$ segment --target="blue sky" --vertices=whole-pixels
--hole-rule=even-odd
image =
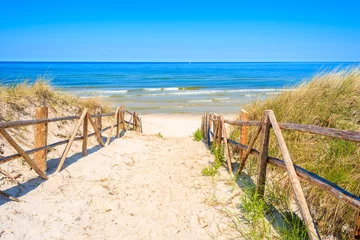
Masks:
[[[360,1],[351,0],[335,1],[316,0],[290,1],[232,1],[228,0],[208,1],[183,0],[179,1],[162,1],[158,0],[146,1],[135,0],[119,1],[89,1],[10,0],[0,0],[0,61],[193,61],[360,61]]]

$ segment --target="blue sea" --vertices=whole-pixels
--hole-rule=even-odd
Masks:
[[[313,63],[200,63],[114,63],[78,62],[0,62],[0,85],[9,85],[25,81],[32,82],[38,77],[44,76],[51,80],[51,84],[57,89],[65,91],[82,98],[98,97],[110,102],[114,107],[124,103],[128,109],[136,110],[140,113],[202,113],[206,111],[214,111],[220,113],[237,113],[243,105],[261,99],[272,97],[284,91],[290,91],[293,87],[302,82],[311,79],[315,74],[351,66],[358,66],[358,63],[341,63],[337,62]]]

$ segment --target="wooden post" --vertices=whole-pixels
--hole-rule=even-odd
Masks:
[[[60,172],[61,169],[65,161],[67,155],[69,151],[76,136],[77,132],[79,129],[87,114],[88,109],[84,109],[84,110],[77,123],[70,138],[68,143],[65,148],[61,158],[58,166],[56,172]]]
[[[95,124],[99,132],[100,130],[101,132],[102,126],[102,117],[100,116],[98,117],[96,117],[95,120]],[[102,114],[102,108],[96,108],[95,113],[96,114]],[[100,132],[100,136],[102,139],[102,135]]]
[[[257,139],[260,134],[261,130],[263,126],[263,123],[261,122],[257,129],[257,130],[250,141],[250,142],[246,151],[244,149],[244,153],[241,159],[240,167],[238,168],[237,173],[238,174],[244,169],[247,159]]]
[[[210,149],[210,116],[208,113],[207,116],[206,123],[207,121],[206,128],[206,133],[207,145]]]
[[[95,135],[97,140],[100,145],[104,147],[106,145],[103,142],[101,135],[95,123],[92,119],[88,113],[87,114],[88,117],[87,117],[90,122],[91,126],[92,125],[95,132]]]
[[[248,136],[247,134],[248,130],[248,126],[241,126],[240,129],[240,143],[246,145],[247,145],[248,141]],[[240,116],[240,120],[243,121],[248,121],[248,112],[246,110],[242,109],[241,108]],[[240,150],[240,159],[243,159],[245,152],[244,150]]]
[[[117,123],[116,128],[116,137],[119,138],[120,136],[120,123],[121,121],[120,114],[121,116],[120,107],[116,108],[120,110],[117,111],[116,117],[115,115]]]
[[[296,201],[304,221],[310,240],[320,239],[319,233],[318,233],[314,222],[311,215],[299,180],[297,175],[290,155],[284,139],[280,129],[280,127],[272,110],[268,110],[264,112],[269,118],[276,137],[283,156],[287,171],[294,193]]]
[[[125,111],[124,113],[125,107],[126,106],[122,105],[120,107],[121,112],[120,113],[120,118],[123,126],[122,126],[124,131],[126,131],[125,119],[124,115],[125,117]]]
[[[224,143],[224,150],[225,154],[224,154],[227,161],[228,169],[229,173],[232,174],[231,158],[230,152],[227,141],[227,136],[226,129],[223,116],[220,116],[220,125],[222,126],[222,130]]]
[[[258,174],[256,186],[256,192],[258,193],[259,197],[263,198],[265,189],[266,176],[266,172],[268,153],[269,142],[270,128],[270,122],[269,117],[265,114],[261,122],[262,126],[260,127],[259,125],[259,129],[261,129],[260,150],[258,169]],[[254,141],[252,142],[255,142],[256,136],[254,136]]]
[[[115,125],[111,124],[110,130],[108,134],[107,140],[105,144],[106,146],[110,144],[108,143],[110,143],[113,130],[114,126]],[[114,117],[116,119],[119,113],[120,109],[119,107],[118,107],[115,112]]]
[[[82,150],[83,156],[86,156],[87,154],[88,136],[88,121],[89,121],[88,119],[89,117],[87,113],[84,118],[83,125],[83,139]]]
[[[24,158],[24,159],[33,169],[41,178],[46,180],[48,178],[38,167],[30,158],[26,153],[13,139],[3,128],[0,128],[0,132],[3,136],[9,143],[20,155],[20,156]]]
[[[218,124],[217,133],[217,139],[218,137],[217,142],[218,140],[217,145],[220,146],[223,136],[222,137],[223,133],[222,129],[223,127],[220,120],[220,116],[217,116],[218,122],[217,120]]]
[[[46,123],[40,123],[35,125],[35,131],[34,142],[35,148],[37,148],[42,147],[47,145],[48,124]],[[34,153],[34,163],[38,166],[41,171],[46,172],[47,168],[47,149],[45,149]],[[35,119],[41,119],[48,118],[48,108],[45,106],[36,109]]]
[[[358,214],[357,222],[356,220],[355,234],[355,238],[356,240],[360,239],[360,211]]]
[[[137,123],[136,118],[136,112],[134,111],[132,116],[133,122],[133,131],[136,131],[136,121]]]

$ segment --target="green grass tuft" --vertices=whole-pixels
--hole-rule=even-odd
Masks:
[[[197,129],[193,134],[193,139],[198,142],[203,140],[203,135],[200,129]]]
[[[212,150],[212,152],[214,156],[214,162],[210,165],[202,169],[202,174],[205,176],[214,176],[217,174],[218,170],[221,166],[224,160],[224,146],[222,145],[217,146],[213,145]]]

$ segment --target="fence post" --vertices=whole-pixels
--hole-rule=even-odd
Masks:
[[[101,131],[102,127],[102,117],[100,116],[98,117],[96,117],[95,120],[95,126],[97,127],[98,131]],[[96,108],[95,113],[96,114],[102,114],[102,108]],[[100,132],[100,138],[102,138],[102,134]]]
[[[116,137],[119,138],[120,136],[120,124],[121,116],[120,118],[121,113],[120,109],[122,108],[120,106],[118,113],[117,111],[116,119],[117,123],[116,128],[117,126],[116,131]]]
[[[270,126],[270,121],[268,116],[266,112],[265,113],[261,122],[262,126],[261,130],[260,145],[260,151],[258,169],[258,174],[256,186],[256,192],[258,193],[259,197],[263,198],[265,189],[266,176],[266,172],[268,153],[269,142]]]
[[[248,141],[248,137],[247,133],[248,129],[248,126],[241,126],[240,129],[240,143],[246,145],[247,145]],[[240,120],[243,121],[248,121],[248,112],[246,110],[242,109],[241,108],[240,116]],[[244,158],[245,150],[241,150],[240,159]]]
[[[37,148],[42,147],[47,145],[47,141],[48,125],[47,123],[40,123],[35,125],[35,133],[34,140],[35,148]],[[34,163],[38,166],[41,171],[46,172],[47,168],[47,161],[46,163],[47,157],[47,149],[45,149],[34,153]],[[42,107],[37,108],[35,116],[37,120],[41,119],[48,118],[48,107],[44,106]]]
[[[355,235],[355,239],[360,239],[360,211],[358,214],[357,222],[356,220]]]
[[[83,156],[86,156],[87,154],[88,135],[88,119],[89,115],[87,113],[84,118],[83,125],[83,139],[82,148]]]
[[[125,114],[124,109],[125,111],[125,107],[126,106],[122,105],[120,107],[121,112],[120,110],[120,118],[123,126],[123,130],[126,131],[125,120]]]

